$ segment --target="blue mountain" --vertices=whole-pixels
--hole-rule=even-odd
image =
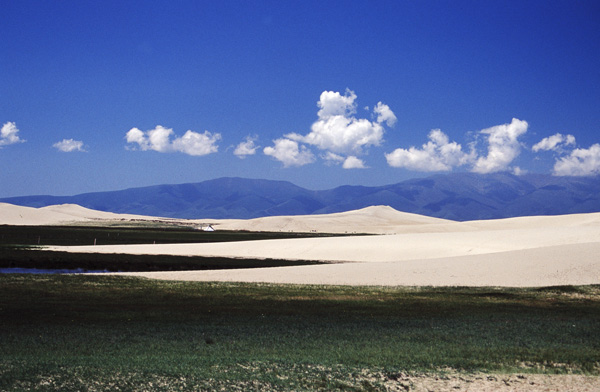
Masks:
[[[106,192],[87,193],[71,196],[29,196],[5,198],[0,201],[24,206],[39,207],[57,204],[72,203],[102,211],[180,218],[211,218],[215,219],[234,218],[244,219],[277,215],[296,215],[330,213],[352,210],[374,205],[388,205],[401,211],[461,221],[535,215],[551,215],[592,212],[600,212],[600,177],[559,177],[535,174],[517,176],[507,173],[498,173],[485,175],[470,173],[451,173],[409,180],[394,184],[374,187],[356,186],[343,186],[328,190],[309,190],[284,181],[236,178],[222,178],[196,183],[172,185],[161,185]]]

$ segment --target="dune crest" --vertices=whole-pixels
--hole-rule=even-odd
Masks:
[[[229,230],[272,231],[306,232],[341,233],[391,234],[405,230],[405,226],[445,224],[453,221],[402,212],[388,206],[372,206],[357,210],[327,214],[288,216],[276,216],[250,219],[246,220],[232,220],[214,221],[217,228]]]
[[[22,225],[26,226],[47,225],[65,225],[84,222],[95,223],[100,225],[117,221],[155,221],[159,219],[163,221],[179,221],[169,218],[162,218],[125,214],[119,214],[89,209],[76,204],[67,204],[55,205],[38,208],[20,206],[6,203],[0,203],[0,224],[7,225]]]

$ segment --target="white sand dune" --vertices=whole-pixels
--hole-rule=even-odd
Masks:
[[[181,219],[125,214],[120,214],[98,211],[71,204],[56,205],[40,208],[24,207],[0,202],[0,224],[9,225],[52,225],[87,222],[99,225],[125,221],[142,223],[147,222],[165,222],[187,226],[201,227],[210,224],[219,230],[235,230],[289,232],[355,233],[384,234],[415,230],[436,231],[435,227],[454,222],[446,220],[401,212],[387,206],[379,206],[369,207],[359,210],[325,215],[279,216],[245,220],[235,219]]]
[[[89,211],[91,216],[96,216],[103,213],[96,211],[88,210],[76,205],[69,205],[53,206],[41,208],[35,208],[19,206],[5,203],[0,203],[0,224],[9,225],[54,225],[69,222],[79,222],[87,219],[82,210]]]
[[[48,225],[64,225],[87,222],[88,223],[95,223],[100,225],[117,221],[128,221],[132,222],[147,221],[182,222],[186,220],[180,220],[168,218],[161,218],[137,215],[125,214],[119,214],[94,210],[90,209],[74,204],[68,204],[56,205],[38,208],[19,206],[6,203],[0,203],[0,225],[21,225],[25,226]]]
[[[269,258],[325,261],[333,264],[261,269],[135,273],[129,274],[160,279],[315,284],[392,285],[540,286],[574,284],[600,284],[600,213],[553,216],[526,217],[484,221],[456,222],[399,212],[389,207],[378,206],[337,214],[289,217],[273,217],[248,220],[209,221],[218,228],[271,231],[303,231],[363,233],[387,233],[387,235],[366,235],[342,237],[290,239],[225,243],[152,245],[52,247],[48,249],[79,252],[180,255],[185,256],[219,256],[241,258]],[[39,220],[51,221],[52,217],[64,221],[81,219],[116,220],[120,215],[96,212],[76,206],[58,206],[37,211]],[[32,212],[21,207],[11,209],[5,205],[0,205],[0,213],[3,221]]]
[[[537,287],[541,286],[598,284],[600,280],[600,243],[564,245],[471,256],[444,257],[440,258],[389,262],[353,263],[233,270],[133,273],[127,275],[169,280],[246,282],[258,282],[286,284],[361,285],[394,286],[487,286],[510,287]]]
[[[215,221],[214,228],[229,230],[270,231],[293,232],[349,233],[391,234],[406,231],[416,231],[419,226],[433,228],[433,225],[441,225],[452,222],[447,220],[408,213],[398,211],[388,206],[373,206],[358,210],[331,214],[291,216],[276,216],[244,220],[229,220]]]

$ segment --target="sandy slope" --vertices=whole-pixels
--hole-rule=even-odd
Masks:
[[[408,213],[398,211],[388,206],[375,206],[353,211],[338,213],[318,215],[290,216],[279,216],[259,218],[247,220],[229,220],[215,221],[215,229],[262,231],[323,232],[328,233],[361,233],[390,234],[405,231],[413,231],[418,227],[441,225],[453,222],[447,220]]]
[[[219,256],[250,258],[273,258],[329,261],[335,264],[284,268],[144,273],[133,274],[161,279],[235,281],[312,284],[401,285],[538,286],[572,284],[600,284],[600,213],[557,216],[527,217],[485,221],[455,222],[399,212],[388,207],[379,206],[338,214],[291,217],[271,217],[244,221],[236,220],[210,221],[218,228],[281,231],[319,231],[381,233],[396,233],[386,235],[256,241],[232,243],[112,246],[54,247],[50,249],[83,252]],[[71,205],[37,210],[37,220],[49,223],[53,218],[62,221],[88,219],[117,219],[120,215],[95,212]],[[22,207],[0,205],[0,223],[19,216],[24,220],[31,211]]]
[[[56,205],[39,208],[26,207],[14,205],[6,203],[0,203],[0,224],[5,225],[22,225],[26,226],[45,225],[53,225],[70,224],[86,222],[92,222],[100,224],[108,222],[123,221],[155,220],[158,218],[126,214],[118,214],[93,210],[73,204]],[[160,218],[162,219],[169,220],[168,218]]]
[[[390,262],[352,263],[270,268],[259,269],[169,272],[129,273],[130,275],[172,280],[256,282],[303,284],[381,285],[386,286],[406,285],[427,286],[496,286],[529,287],[576,284],[596,284],[600,282],[600,261],[597,257],[600,251],[600,243],[556,246],[471,256],[442,257],[442,258]],[[585,259],[572,259],[573,254]]]
[[[106,224],[117,222],[165,222],[189,226],[204,227],[211,223],[217,230],[233,230],[303,232],[356,233],[386,234],[407,231],[423,230],[427,231],[431,230],[436,231],[435,227],[454,222],[446,220],[401,212],[386,206],[367,207],[361,210],[323,215],[285,216],[270,217],[245,220],[225,219],[221,220],[209,219],[180,219],[124,214],[118,214],[93,210],[73,204],[57,205],[39,208],[24,207],[0,202],[0,224],[11,225],[51,225],[75,223]]]
[[[18,206],[5,203],[0,203],[0,224],[11,225],[39,225],[58,224],[62,222],[71,222],[84,220],[82,217],[62,212],[59,210],[53,210],[49,207],[39,209],[35,208]],[[74,207],[73,209],[74,213],[76,210]]]

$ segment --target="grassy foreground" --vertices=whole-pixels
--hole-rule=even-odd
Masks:
[[[0,390],[78,391],[115,390],[130,391],[153,390],[385,390],[385,382],[398,382],[406,372],[443,372],[448,370],[497,372],[580,373],[598,375],[600,367],[600,286],[529,289],[423,288],[375,288],[175,282],[164,282],[122,277],[78,275],[12,275],[0,275]]]

